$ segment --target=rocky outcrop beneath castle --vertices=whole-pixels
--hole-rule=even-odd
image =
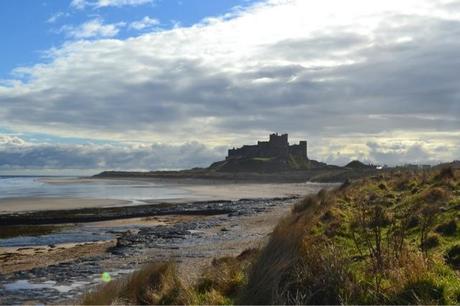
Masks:
[[[336,168],[333,166],[329,166],[323,163],[303,158],[299,158],[291,155],[286,159],[278,157],[268,158],[254,157],[256,158],[240,158],[228,159],[214,163],[208,168],[211,171],[233,173],[245,172],[260,173],[274,173],[316,169],[323,168]]]

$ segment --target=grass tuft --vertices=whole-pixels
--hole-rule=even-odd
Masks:
[[[135,304],[136,305],[169,304],[177,304],[183,300],[183,287],[177,276],[176,265],[169,262],[167,263],[154,263],[149,265],[134,273],[129,277],[121,280],[113,281],[96,289],[96,290],[85,295],[82,300],[82,304],[87,305]]]

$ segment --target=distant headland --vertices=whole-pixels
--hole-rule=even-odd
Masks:
[[[225,159],[214,163],[206,168],[196,168],[178,171],[157,171],[143,172],[109,171],[103,172],[95,176],[95,178],[152,178],[179,179],[184,178],[207,179],[217,179],[241,181],[299,182],[304,181],[333,182],[339,182],[352,178],[356,178],[368,175],[378,171],[374,166],[355,167],[342,167],[331,165],[313,160],[308,157],[307,141],[303,140],[296,144],[289,144],[288,134],[273,133],[269,135],[269,141],[259,141],[254,145],[244,145],[238,149],[234,147],[228,150],[228,154]]]

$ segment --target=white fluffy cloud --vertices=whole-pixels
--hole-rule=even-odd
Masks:
[[[129,24],[129,28],[136,30],[143,30],[149,28],[153,27],[151,26],[156,26],[160,24],[160,21],[157,19],[146,16],[140,20],[134,21]]]
[[[136,6],[148,4],[152,4],[154,0],[72,0],[71,3],[71,7],[78,9],[83,9],[87,7],[101,8],[106,7],[113,7],[132,6]]]
[[[86,22],[78,26],[71,26],[67,25],[62,27],[61,30],[63,32],[69,37],[77,39],[102,38],[111,37],[116,36],[119,32],[121,27],[125,25],[125,23],[108,24],[104,24],[101,19],[94,19]]]
[[[424,161],[458,158],[458,151],[453,150],[460,135],[460,83],[458,53],[460,46],[460,1],[416,0],[375,2],[362,0],[327,0],[318,2],[295,0],[269,0],[224,16],[207,19],[196,25],[148,33],[124,40],[114,39],[68,42],[61,47],[49,51],[50,62],[16,70],[17,80],[8,80],[8,86],[0,86],[0,120],[11,129],[26,132],[32,130],[63,136],[74,135],[85,138],[144,141],[180,144],[191,141],[199,141],[209,146],[251,143],[273,131],[288,132],[296,139],[308,138],[312,157],[324,160],[336,156],[390,159],[387,155],[380,155],[367,144],[377,143],[384,147],[396,140],[408,148],[423,143]],[[113,37],[117,29],[107,30],[105,37]],[[80,39],[93,36],[80,34]],[[446,152],[436,149],[446,147]]]

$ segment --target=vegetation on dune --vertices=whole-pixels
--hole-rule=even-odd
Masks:
[[[194,284],[189,284],[181,280],[178,276],[177,268],[174,262],[153,263],[134,273],[130,277],[108,283],[85,295],[82,300],[81,304],[90,305],[129,304],[139,305],[160,304],[185,304],[222,305],[233,304],[238,294],[246,281],[246,272],[250,263],[255,260],[258,250],[249,248],[237,257],[226,257],[213,260],[210,266],[203,270],[201,275]]]
[[[176,300],[180,301],[181,283],[177,276],[176,267],[174,263],[153,263],[134,273],[129,278],[111,282],[99,288],[95,291],[87,294],[83,297],[82,303],[89,305],[129,304],[141,304],[145,305],[152,304],[165,304],[170,303]]]
[[[322,191],[316,195],[307,197],[293,207],[291,214],[280,221],[265,247],[258,251],[249,251],[236,258],[225,258],[216,260],[202,274],[195,284],[185,286],[172,272],[169,278],[151,278],[147,281],[136,282],[140,288],[153,288],[157,298],[148,300],[134,298],[121,301],[138,304],[146,303],[199,304],[428,304],[460,304],[460,233],[458,226],[460,215],[460,171],[447,168],[437,172],[395,172],[344,184],[339,188],[329,191]],[[109,290],[112,302],[123,296]],[[150,286],[152,280],[161,282]],[[84,300],[94,304],[96,300]]]

